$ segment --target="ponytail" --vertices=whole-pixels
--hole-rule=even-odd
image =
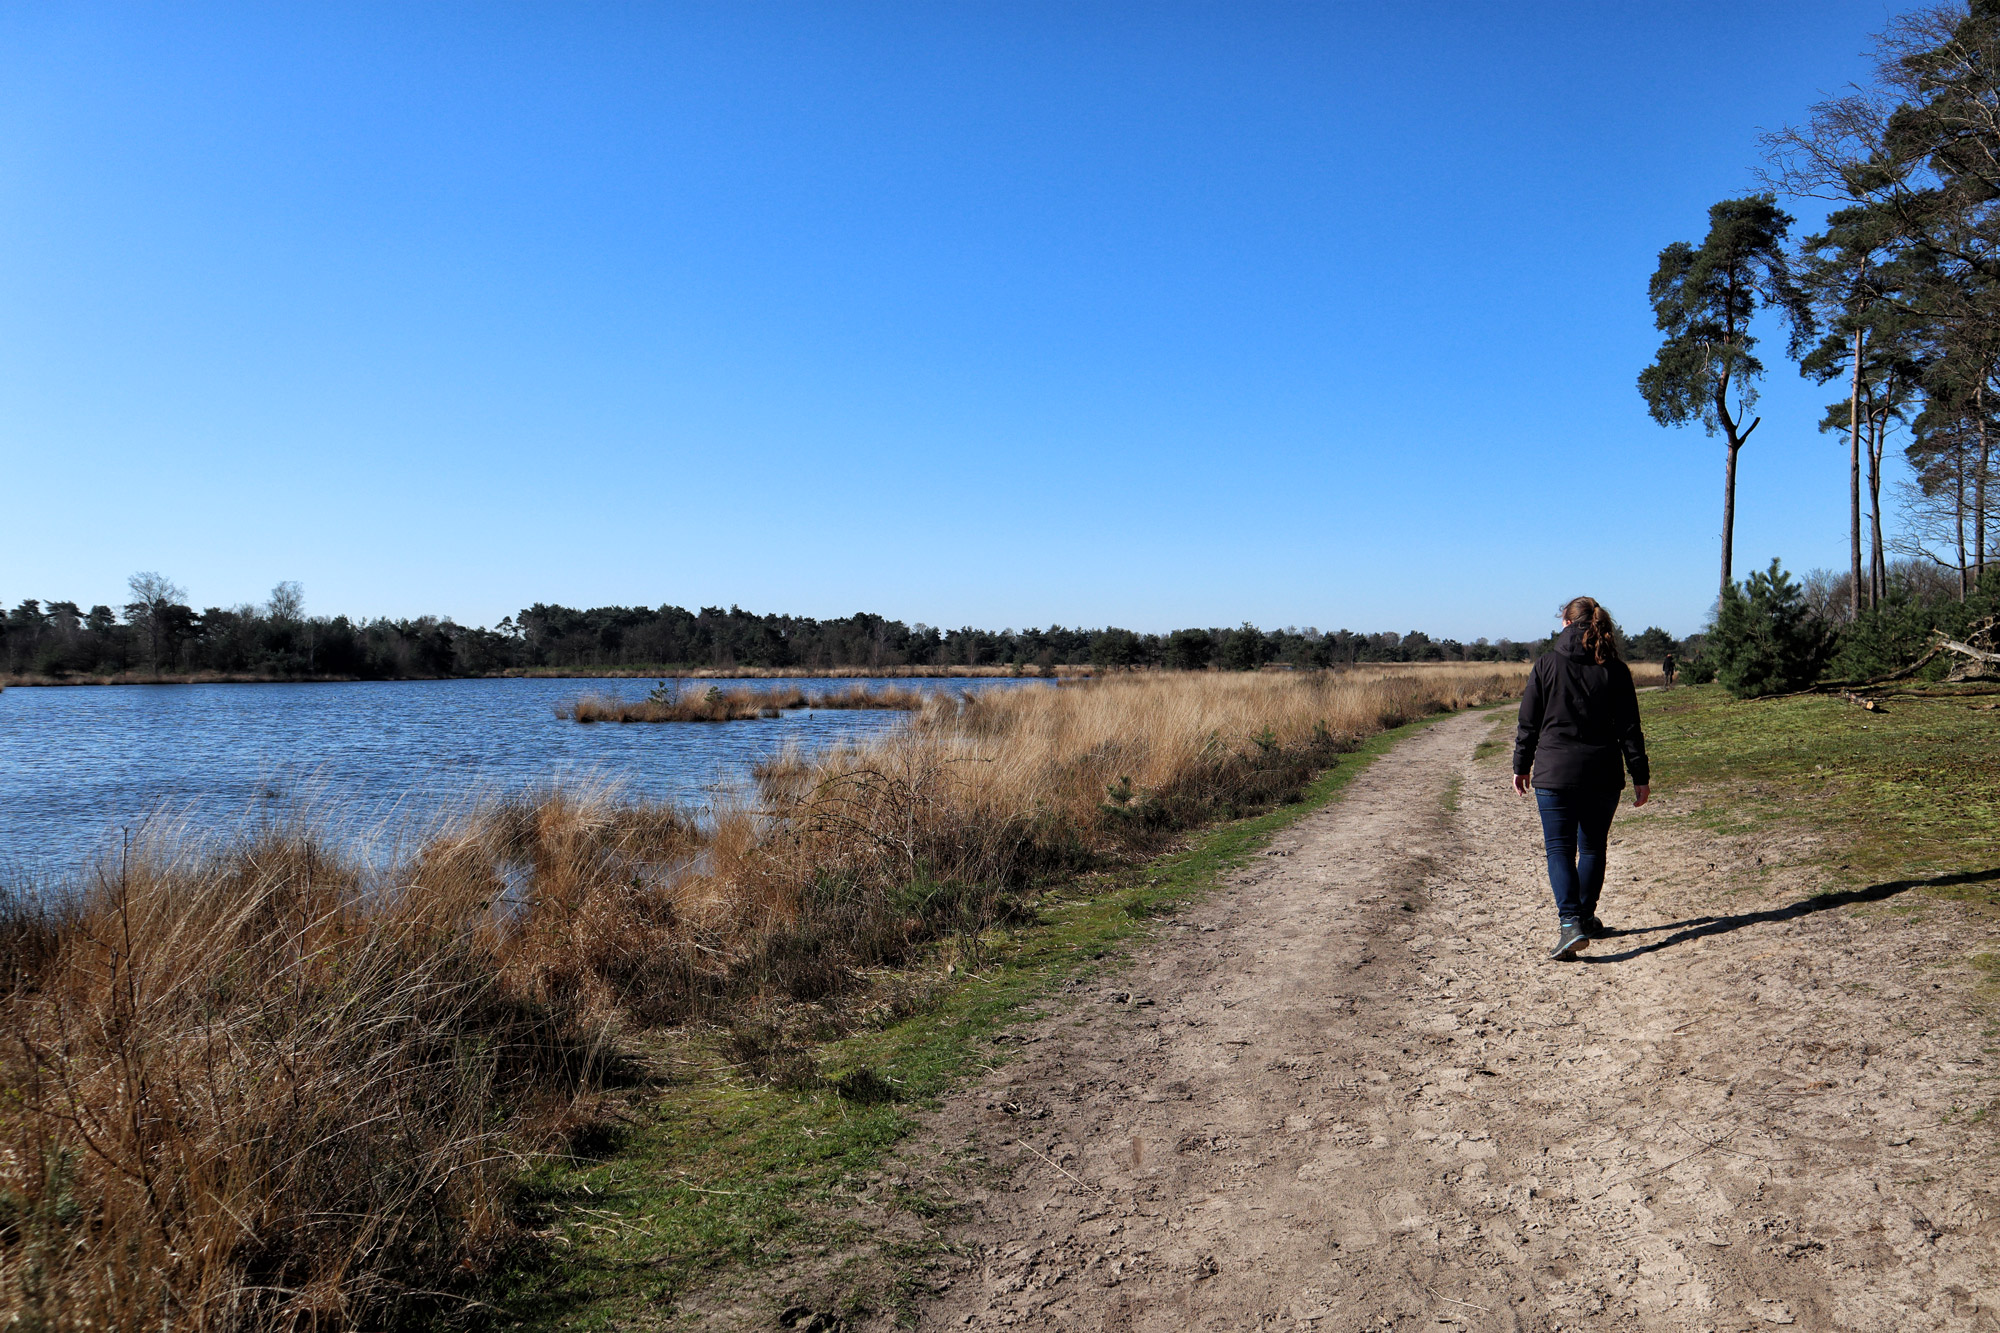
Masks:
[[[1615,625],[1608,612],[1591,597],[1576,597],[1565,605],[1561,613],[1565,620],[1581,627],[1581,647],[1597,663],[1601,665],[1619,660]]]

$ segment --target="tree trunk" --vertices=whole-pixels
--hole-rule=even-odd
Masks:
[[[1880,509],[1881,467],[1887,419],[1875,420],[1871,414],[1868,448],[1868,485],[1870,505],[1871,551],[1869,570],[1869,604],[1871,609],[1886,597],[1886,566]]]
[[[1732,428],[1728,433],[1721,541],[1721,581],[1719,597],[1726,594],[1732,579],[1732,560],[1734,499],[1738,455],[1741,445],[1735,438],[1735,433]]]
[[[1860,402],[1863,346],[1863,329],[1855,330],[1850,403],[1850,525],[1851,565],[1850,618],[1858,618],[1862,604],[1861,472],[1860,454],[1861,442],[1861,425]]]
[[[1987,511],[1986,486],[1990,465],[1990,442],[1987,419],[1983,404],[1984,382],[1974,387],[1977,412],[1978,466],[1974,480],[1974,585],[1978,586],[1985,576],[1986,555],[1988,550],[1986,525]]]
[[[1964,603],[1969,592],[1968,567],[1966,544],[1966,507],[1965,464],[1967,452],[1962,443],[1956,451],[1955,484],[1955,496],[1956,546],[1959,575],[1959,600]]]
[[[1733,328],[1725,339],[1725,350],[1715,382],[1713,401],[1717,421],[1723,429],[1727,451],[1723,519],[1721,538],[1721,577],[1719,598],[1727,592],[1732,580],[1733,527],[1737,461],[1740,450],[1762,420],[1757,417],[1739,431],[1737,419],[1729,412],[1727,398],[1735,352]]]

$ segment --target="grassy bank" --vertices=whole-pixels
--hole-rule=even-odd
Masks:
[[[626,700],[592,694],[555,706],[556,717],[581,723],[723,722],[777,717],[786,709],[915,711],[924,707],[927,694],[910,688],[852,686],[844,690],[810,691],[799,688],[763,690],[740,688],[726,691],[714,685],[702,692],[683,692],[664,683],[644,699]]]
[[[1809,828],[1827,840],[1832,882],[1859,885],[1909,879],[1937,881],[1928,891],[1994,907],[2000,903],[2000,837],[2000,695],[1943,688],[1904,692],[1871,712],[1825,695],[1736,701],[1715,685],[1644,695],[1647,736],[1660,784],[1694,788],[1696,816],[1721,833],[1742,833],[1782,824]]]
[[[669,1084],[719,1050],[749,1079],[724,1095],[746,1117],[695,1132],[703,1146],[680,1159],[688,1194],[719,1198],[731,1159],[707,1155],[735,1133],[756,1136],[761,1097],[785,1095],[842,1119],[866,1116],[947,1076],[963,1056],[896,1021],[937,1012],[964,970],[982,971],[1039,912],[1082,912],[1058,960],[1143,918],[1149,900],[1046,902],[1050,887],[1128,873],[1208,821],[1264,814],[1298,800],[1331,762],[1385,728],[1511,693],[1521,673],[1472,669],[1362,674],[1157,675],[930,701],[909,727],[868,748],[780,758],[762,772],[761,806],[698,822],[673,809],[554,794],[464,812],[364,862],[312,827],[276,827],[216,853],[165,834],[77,877],[73,899],[14,904],[0,919],[0,1088],[0,1316],[39,1327],[380,1327],[454,1305],[523,1253],[564,1239],[523,1234],[514,1195],[523,1171],[602,1129],[605,1088],[636,1076]],[[790,1224],[723,1219],[713,1235],[696,1228],[654,1256],[664,1272],[692,1275],[705,1249],[734,1253]],[[872,1152],[866,1127],[826,1151]],[[545,1202],[566,1187],[543,1175]]]

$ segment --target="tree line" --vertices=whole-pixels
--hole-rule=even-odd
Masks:
[[[519,636],[525,665],[573,668],[658,664],[787,668],[1059,666],[1249,670],[1272,664],[1318,667],[1365,662],[1518,660],[1531,646],[1504,639],[1466,644],[1417,631],[1364,634],[1343,630],[1192,627],[1161,634],[1114,628],[1063,627],[991,630],[968,627],[946,629],[864,613],[831,620],[706,607],[697,612],[676,606],[575,609],[537,604],[500,625]]]
[[[1525,660],[1548,643],[1480,639],[1468,644],[1418,631],[1366,633],[1310,628],[1192,627],[1161,634],[1117,628],[944,629],[865,613],[830,619],[754,613],[737,608],[570,607],[537,603],[489,629],[460,626],[447,617],[366,620],[307,614],[299,583],[279,583],[265,604],[195,610],[183,588],[157,573],[143,572],[128,580],[130,600],[120,608],[27,598],[0,617],[0,672],[39,677],[246,675],[262,678],[431,678],[487,675],[520,669],[755,668],[1056,667],[1254,670],[1273,664],[1312,669],[1358,663]],[[1679,646],[1665,631],[1654,627],[1630,641],[1631,651],[1652,658]]]

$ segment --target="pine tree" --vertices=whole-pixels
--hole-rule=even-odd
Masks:
[[[1654,419],[1664,426],[1700,422],[1710,435],[1721,433],[1727,446],[1721,544],[1721,584],[1725,595],[1731,582],[1737,455],[1762,418],[1743,421],[1753,408],[1763,365],[1753,352],[1758,340],[1749,332],[1754,315],[1764,307],[1776,307],[1791,327],[1790,350],[1795,359],[1815,327],[1807,297],[1793,279],[1783,245],[1793,219],[1777,207],[1770,194],[1721,201],[1710,209],[1710,229],[1700,248],[1679,241],[1663,249],[1648,291],[1658,327],[1666,336],[1654,360],[1639,376],[1638,387]]]
[[[1768,570],[1752,574],[1744,584],[1730,583],[1724,587],[1715,622],[1708,633],[1703,654],[1712,662],[1719,682],[1737,699],[1796,691],[1809,686],[1819,678],[1834,647],[1829,629],[1814,616],[1801,589],[1774,558]]]

